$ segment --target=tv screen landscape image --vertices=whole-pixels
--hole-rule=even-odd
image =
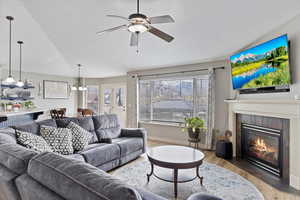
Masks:
[[[288,40],[287,35],[284,35],[249,49],[236,54],[230,57],[233,89],[247,89],[268,87],[281,86],[287,86],[290,84],[291,80],[289,65]]]

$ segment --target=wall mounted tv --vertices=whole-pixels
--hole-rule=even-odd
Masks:
[[[276,90],[276,88],[289,88],[291,81],[291,77],[289,63],[289,44],[287,35],[282,35],[282,36],[261,44],[252,48],[245,50],[230,57],[233,88],[242,91],[251,90],[257,91],[261,89],[272,90]]]

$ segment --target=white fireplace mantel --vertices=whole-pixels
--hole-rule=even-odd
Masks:
[[[255,115],[288,119],[290,120],[290,155],[290,185],[296,189],[300,190],[300,152],[300,100],[279,100],[275,99],[265,100],[258,100],[224,100],[228,105],[228,127],[233,133],[232,139],[234,156],[236,155],[236,114],[242,114]]]

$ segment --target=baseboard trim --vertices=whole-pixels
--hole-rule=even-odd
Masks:
[[[157,137],[154,137],[148,136],[148,140],[156,142],[161,142],[172,145],[178,145],[185,146],[189,147],[188,141],[184,142],[179,141],[175,140],[171,140]],[[201,146],[201,144],[199,144],[200,151],[201,150],[213,151],[213,150],[205,148],[206,147]]]
[[[300,189],[300,181],[299,177],[292,174],[290,176],[290,186],[292,186],[294,188],[299,191]]]
[[[166,139],[157,137],[154,137],[148,136],[148,140],[156,142],[162,142],[168,144],[179,145],[188,146],[188,143],[187,142],[183,142],[175,140]]]

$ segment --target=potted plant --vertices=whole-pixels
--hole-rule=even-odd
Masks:
[[[25,103],[24,101],[24,106],[26,109],[30,109],[35,107],[33,102],[31,101],[26,101]]]
[[[201,133],[205,133],[204,120],[198,117],[192,117],[190,118],[185,118],[184,121],[185,121],[183,125],[183,131],[187,131],[189,135],[190,139],[199,139],[200,132]]]

